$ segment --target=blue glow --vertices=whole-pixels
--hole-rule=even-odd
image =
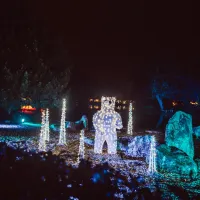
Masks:
[[[22,120],[21,118],[21,122],[24,123],[25,121],[24,117]]]
[[[41,124],[37,123],[24,122],[23,124],[27,126],[34,127],[41,127]]]
[[[106,195],[107,197],[111,197],[111,193],[109,191]]]
[[[118,178],[117,181],[119,183],[123,183],[124,181],[123,180]]]
[[[104,174],[107,174],[108,172],[108,170],[104,170],[106,169],[103,170]]]
[[[95,173],[92,178],[93,183],[97,183],[100,179],[101,178],[99,174],[100,173]]]

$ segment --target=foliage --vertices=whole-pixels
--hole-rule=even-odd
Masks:
[[[9,113],[13,110],[19,109],[21,105],[29,104],[37,108],[58,107],[60,103],[60,99],[64,97],[66,98],[69,93],[68,86],[70,78],[71,66],[66,62],[65,68],[61,70],[57,69],[56,62],[58,59],[58,55],[56,54],[49,59],[44,60],[42,57],[42,52],[39,51],[39,47],[38,42],[34,40],[33,44],[29,46],[25,45],[24,48],[29,50],[27,51],[24,50],[24,56],[21,63],[20,67],[15,71],[12,67],[12,62],[5,62],[4,67],[2,71],[3,79],[2,88],[0,94],[1,106],[5,108]],[[58,52],[63,53],[62,47],[58,46]],[[65,56],[61,58],[64,60],[67,58],[65,54]],[[61,67],[65,62],[60,63]]]
[[[199,88],[200,84],[199,82],[187,77],[181,76],[162,76],[160,75],[153,79],[151,86],[151,88],[152,98],[158,99],[157,100],[160,106],[161,110],[164,110],[163,101],[163,99],[167,99],[176,100],[184,102],[184,105],[189,105],[190,100],[191,101],[198,101],[199,103],[200,90]]]
[[[23,104],[30,104],[35,107],[39,108],[44,107],[42,108],[51,107],[58,107],[59,105],[60,99],[65,92],[68,86],[69,80],[70,71],[68,70],[56,76],[53,72],[46,67],[38,69],[38,72],[31,72],[33,71],[28,72],[27,70],[22,68],[18,70],[14,73],[8,68],[4,68],[5,78],[6,87],[1,90],[1,102],[3,106],[9,110],[12,110],[18,108]]]
[[[173,77],[169,78],[164,77],[154,78],[151,85],[152,97],[152,98],[156,98],[156,95],[159,95],[160,98],[165,99],[163,98],[170,99],[174,99],[184,101],[184,102],[192,100],[198,100],[200,94],[199,85],[200,85],[199,82],[189,78],[181,76],[177,77]]]

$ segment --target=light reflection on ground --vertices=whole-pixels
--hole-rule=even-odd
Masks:
[[[107,162],[109,166],[127,177],[127,180],[129,180],[130,176],[135,177],[141,177],[145,180],[140,182],[140,188],[149,187],[153,191],[159,188],[163,193],[163,198],[176,198],[176,194],[172,193],[170,188],[174,186],[178,186],[186,190],[190,197],[196,196],[200,195],[200,187],[199,189],[200,181],[200,174],[193,180],[188,180],[181,177],[170,174],[158,174],[151,176],[147,173],[148,166],[144,158],[127,158],[122,152],[118,151],[118,154],[113,156],[107,154],[105,148],[102,155],[98,155],[93,153],[93,145],[94,133],[86,133],[85,148],[85,159],[87,159],[93,163],[93,166]],[[67,146],[57,146],[58,140],[58,134],[53,133],[51,136],[50,142],[47,144],[47,148],[55,154],[59,156],[65,160],[67,165],[72,165],[77,166],[77,157],[79,145],[79,133],[68,133]],[[38,153],[38,143],[39,139],[37,130],[37,134],[30,136],[11,136],[12,134],[9,136],[0,136],[0,142],[6,142],[8,146],[17,149],[21,149],[22,151],[29,152]],[[121,134],[119,138],[130,137],[125,135]],[[157,139],[162,138],[159,134]],[[148,133],[142,133],[143,136]]]

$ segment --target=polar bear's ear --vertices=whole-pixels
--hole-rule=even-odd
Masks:
[[[110,99],[113,104],[115,104],[116,98],[115,97],[111,97]]]
[[[103,96],[102,95],[101,101],[105,101],[106,98]]]
[[[112,97],[112,99],[115,103],[116,100],[116,97]]]

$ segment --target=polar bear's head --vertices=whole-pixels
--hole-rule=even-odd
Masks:
[[[115,108],[115,104],[116,98],[114,97],[104,97],[104,95],[101,99],[101,110],[114,110]]]

